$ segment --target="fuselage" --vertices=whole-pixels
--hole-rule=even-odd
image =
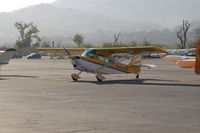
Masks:
[[[72,63],[74,68],[80,71],[84,71],[97,74],[121,74],[130,73],[122,69],[114,67],[111,65],[107,65],[103,63],[101,63],[97,61],[95,61],[84,59],[84,57],[81,58],[80,56],[78,59],[72,59],[71,61]]]

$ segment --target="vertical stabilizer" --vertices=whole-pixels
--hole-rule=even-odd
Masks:
[[[133,57],[130,62],[129,65],[131,65],[140,66],[141,64],[141,55],[137,55],[133,56]]]
[[[142,55],[137,55],[133,56],[133,57],[128,65],[131,66],[144,67],[146,67],[150,69],[151,68],[155,68],[156,66],[152,64],[142,64],[142,60],[140,59],[142,59]]]
[[[196,43],[196,58],[195,71],[196,74],[200,74],[200,40],[197,40]]]

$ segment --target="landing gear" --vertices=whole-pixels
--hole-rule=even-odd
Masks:
[[[82,77],[78,76],[83,72],[81,70],[81,72],[77,74],[75,73],[71,75],[72,80],[75,81],[76,81]]]
[[[98,82],[102,82],[103,80],[99,78],[96,78]]]
[[[96,78],[98,82],[102,82],[104,78],[105,80],[105,78],[103,75],[99,74],[98,74],[97,73]]]
[[[136,79],[139,79],[139,74],[137,74],[136,77]]]

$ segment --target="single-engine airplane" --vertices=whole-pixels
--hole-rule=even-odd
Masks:
[[[3,65],[10,63],[9,62],[9,61],[13,55],[16,51],[15,49],[11,48],[9,49],[8,49],[4,51],[0,51],[0,66]]]
[[[141,71],[141,67],[146,67],[151,68],[155,67],[155,65],[143,64],[141,62],[141,58],[143,54],[162,53],[168,53],[164,49],[156,47],[148,46],[150,47],[142,47],[112,48],[38,48],[37,50],[46,52],[50,51],[55,52],[65,52],[67,55],[71,60],[74,69],[80,71],[78,74],[75,73],[71,75],[72,79],[76,81],[81,78],[80,77],[79,75],[83,72],[87,72],[96,74],[96,78],[98,82],[101,82],[106,78],[102,75],[111,74],[123,74],[132,73],[136,74],[136,78],[138,79],[139,78],[139,74]],[[127,64],[123,63],[123,62],[126,58],[127,59],[131,60]],[[82,53],[82,55],[78,55],[78,54]]]

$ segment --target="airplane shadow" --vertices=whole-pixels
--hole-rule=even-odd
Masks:
[[[38,78],[38,76],[32,76],[18,75],[0,75],[0,80],[7,80],[5,79],[11,77],[18,78]]]
[[[200,84],[193,84],[177,83],[180,81],[174,80],[168,80],[152,79],[140,79],[138,80],[134,79],[132,80],[106,80],[102,82],[92,81],[86,81],[80,80],[76,82],[79,83],[77,82],[82,83],[91,83],[99,85],[105,85],[120,84],[125,84],[140,85],[157,86],[178,86],[182,87],[180,86],[185,87],[200,87]],[[152,82],[150,83],[144,81],[146,81],[154,81],[156,82]],[[165,82],[171,82],[169,83],[163,83]]]

